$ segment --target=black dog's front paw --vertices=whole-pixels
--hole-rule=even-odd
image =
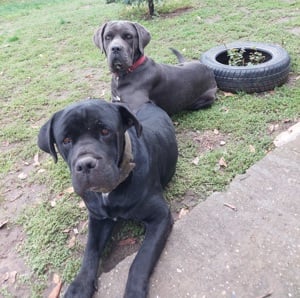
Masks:
[[[127,286],[125,293],[123,298],[146,298],[147,296],[147,292],[148,292],[146,288],[139,288],[138,286],[134,287],[129,287]]]
[[[92,297],[95,290],[93,282],[87,282],[78,278],[76,278],[70,285],[67,290],[64,296],[64,298],[90,298]]]

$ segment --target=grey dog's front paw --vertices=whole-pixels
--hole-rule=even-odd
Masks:
[[[64,298],[90,298],[92,297],[95,290],[94,286],[92,281],[87,282],[86,280],[83,280],[79,278],[76,278],[70,285],[67,290],[64,296]]]

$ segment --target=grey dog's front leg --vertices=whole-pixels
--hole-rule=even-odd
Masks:
[[[112,232],[115,222],[109,219],[103,220],[98,220],[92,217],[89,217],[88,238],[86,247],[80,271],[74,280],[70,285],[65,294],[64,298],[91,298],[95,290],[95,283],[97,279],[98,268],[100,259],[102,253],[106,243]]]
[[[147,298],[149,279],[154,268],[160,256],[170,232],[172,227],[173,221],[172,217],[169,210],[165,209],[164,211],[159,214],[153,215],[152,218],[144,221],[146,225],[146,233],[145,238],[141,247],[131,266],[128,277],[124,298]]]

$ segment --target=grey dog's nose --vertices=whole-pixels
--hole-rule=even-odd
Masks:
[[[97,164],[97,160],[91,157],[84,157],[77,161],[75,168],[77,172],[88,173],[93,169],[95,168]]]

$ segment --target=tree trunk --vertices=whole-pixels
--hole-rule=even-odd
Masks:
[[[153,0],[148,0],[149,14],[150,16],[154,16],[154,5]]]

